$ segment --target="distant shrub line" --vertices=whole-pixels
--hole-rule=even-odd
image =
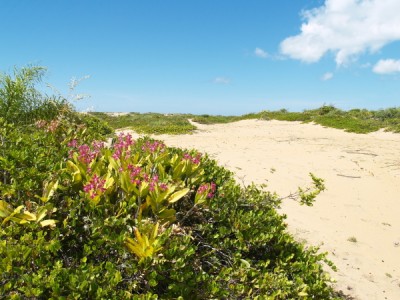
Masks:
[[[204,115],[178,114],[167,114],[147,113],[143,114],[137,113],[131,113],[121,116],[114,116],[104,113],[95,112],[91,114],[105,121],[111,126],[116,129],[123,128],[131,128],[139,133],[152,134],[184,134],[193,132],[196,128],[187,119],[191,119],[195,122],[203,124],[213,124],[228,123],[250,119],[293,121],[298,121],[307,123],[312,122],[325,126],[344,130],[348,132],[361,133],[368,133],[383,129],[397,133],[400,132],[400,108],[391,108],[374,111],[363,109],[354,109],[347,111],[342,110],[330,105],[325,105],[317,109],[300,112],[290,112],[285,109],[277,111],[265,111],[238,116]]]

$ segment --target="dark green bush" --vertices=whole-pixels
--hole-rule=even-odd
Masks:
[[[168,299],[181,297],[202,299],[219,298],[261,298],[282,299],[304,297],[331,298],[334,294],[321,264],[326,259],[313,248],[306,249],[288,234],[282,217],[274,209],[281,203],[276,196],[252,186],[243,189],[235,183],[230,172],[220,167],[207,157],[201,158],[197,152],[166,148],[161,143],[148,139],[140,140],[118,152],[131,138],[123,137],[116,140],[111,151],[104,148],[90,161],[81,160],[86,156],[77,145],[71,146],[76,150],[67,166],[47,188],[38,201],[28,200],[14,216],[10,215],[17,205],[12,197],[3,202],[0,254],[1,264],[1,293],[7,297],[74,298],[133,298],[158,297]],[[172,192],[162,196],[161,185],[156,185],[154,192],[133,183],[127,183],[124,178],[133,162],[143,170],[142,179],[157,174],[157,182],[168,185]],[[94,177],[93,173],[104,179],[104,190],[98,190],[99,195],[93,196],[84,188]],[[210,197],[202,196],[200,190],[205,182],[214,182],[218,188],[214,192],[208,184],[206,193],[214,193]],[[148,235],[147,255],[137,251],[143,237]],[[160,201],[157,208],[153,206],[152,201]],[[43,218],[39,220],[40,211],[45,211]]]

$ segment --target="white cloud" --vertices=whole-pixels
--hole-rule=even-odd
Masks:
[[[373,68],[373,72],[380,74],[389,74],[393,73],[400,72],[400,60],[388,59],[384,59],[386,60],[379,60],[375,65]]]
[[[214,83],[219,84],[228,84],[230,83],[230,79],[225,77],[216,77],[213,81]]]
[[[254,52],[254,54],[258,57],[262,58],[266,58],[270,55],[267,52],[262,49],[257,47]]]
[[[333,73],[329,72],[325,73],[321,78],[321,80],[325,81],[329,80],[333,78]]]
[[[367,51],[372,52],[376,52],[389,43],[400,39],[400,0],[326,0],[323,6],[310,10],[302,12],[304,21],[301,27],[301,33],[295,36],[288,37],[282,42],[280,46],[282,54],[286,55],[292,58],[311,63],[319,61],[326,53],[330,52],[334,53],[337,65],[343,65],[356,58],[361,54]]]

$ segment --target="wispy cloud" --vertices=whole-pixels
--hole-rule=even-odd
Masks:
[[[258,57],[262,58],[266,58],[270,55],[267,52],[262,49],[257,47],[254,51],[254,54]]]
[[[331,80],[333,77],[334,76],[333,73],[329,72],[325,73],[321,78],[321,80],[326,81]]]
[[[225,77],[216,77],[215,79],[214,77],[213,83],[218,84],[228,84],[230,83],[230,79]]]
[[[373,53],[381,49],[390,42],[400,40],[400,20],[399,16],[400,6],[400,0],[325,0],[324,5],[311,10],[304,11],[302,15],[305,20],[301,26],[301,33],[297,35],[286,38],[280,45],[281,53],[295,59],[310,63],[319,61],[323,56],[329,52],[334,52],[336,65],[344,65],[355,59],[364,52],[368,51]]]
[[[375,65],[373,68],[373,72],[377,73],[378,74],[390,74],[400,72],[400,60],[389,59],[385,59],[383,60],[379,60]]]

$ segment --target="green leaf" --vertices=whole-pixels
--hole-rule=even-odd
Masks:
[[[78,183],[82,181],[82,177],[81,172],[79,168],[76,164],[71,161],[67,161],[67,169],[69,169],[71,171],[72,177],[74,183]]]
[[[0,217],[5,218],[11,214],[13,212],[9,209],[11,209],[11,206],[6,202],[2,200],[0,200]]]
[[[152,231],[151,232],[150,238],[151,240],[155,240],[158,234],[159,223],[157,222],[154,226]]]
[[[120,178],[121,188],[129,195],[132,190],[132,188],[133,184],[131,184],[130,179],[128,172],[124,172],[120,174]]]
[[[47,209],[48,211],[47,207],[42,207],[38,209],[37,212],[37,216],[36,214],[37,221],[41,221],[46,215],[47,213]]]
[[[54,227],[57,222],[57,221],[52,219],[48,219],[48,220],[41,221],[40,224],[42,227],[51,226],[49,227]]]
[[[179,179],[183,173],[183,169],[185,164],[184,161],[182,161],[174,168],[173,173],[173,178],[175,179]]]
[[[32,251],[32,248],[27,248],[24,253],[23,256],[23,260],[26,261],[26,260]]]
[[[149,189],[149,183],[144,181],[143,181],[140,186],[139,191],[139,195],[140,197],[144,197],[148,193]]]
[[[185,188],[181,190],[172,194],[169,198],[168,201],[169,203],[173,203],[179,200],[187,194],[190,190],[191,189]]]
[[[244,264],[246,268],[250,268],[251,266],[249,262],[243,259],[240,259],[240,261]]]
[[[105,189],[109,189],[112,185],[113,187],[113,185],[115,181],[113,177],[112,178],[110,174],[108,174],[104,187]]]
[[[175,221],[176,217],[175,218],[176,211],[173,209],[163,209],[157,215],[162,222],[162,223],[171,222]]]
[[[21,219],[24,219],[28,221],[36,221],[37,219],[36,215],[31,213],[28,211],[24,211],[22,215],[21,213]]]
[[[113,169],[118,172],[118,171],[120,167],[118,163],[116,161],[111,155],[109,158],[109,164],[108,168],[111,169]]]
[[[43,196],[40,198],[43,202],[47,202],[54,194],[58,187],[58,181],[47,183],[45,184]]]
[[[14,221],[18,222],[22,219],[16,218],[13,217],[18,214],[19,214],[21,210],[24,206],[22,205],[20,206],[19,206],[15,209],[14,210],[11,214],[4,219],[2,223],[3,225],[10,220],[14,220]]]

